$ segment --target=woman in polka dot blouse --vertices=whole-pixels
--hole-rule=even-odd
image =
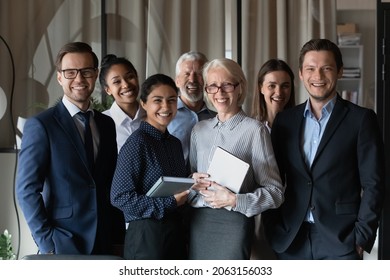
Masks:
[[[146,196],[147,192],[161,176],[168,176],[185,177],[189,176],[189,171],[185,164],[181,142],[167,131],[167,126],[176,114],[178,93],[175,83],[170,77],[162,74],[157,74],[149,77],[141,86],[141,105],[146,112],[146,118],[137,130],[131,134],[119,152],[117,165],[113,180],[111,194],[111,201],[113,205],[123,211],[128,227],[125,240],[124,257],[128,259],[186,259],[186,249],[182,213],[189,191],[166,197],[155,198]]]

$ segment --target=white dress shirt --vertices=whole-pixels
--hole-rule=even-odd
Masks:
[[[140,106],[133,120],[131,117],[130,117],[120,108],[116,102],[114,102],[109,110],[104,111],[103,114],[110,116],[114,120],[116,128],[117,138],[118,154],[120,149],[126,141],[129,136],[137,129],[138,129],[142,120],[144,120],[146,113],[142,107]]]

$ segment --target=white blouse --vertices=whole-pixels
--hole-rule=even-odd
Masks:
[[[115,101],[109,110],[104,111],[103,114],[110,116],[114,120],[116,128],[117,140],[118,154],[120,149],[126,141],[129,136],[137,129],[138,129],[142,120],[144,120],[146,113],[140,105],[134,119],[130,118],[118,105]]]

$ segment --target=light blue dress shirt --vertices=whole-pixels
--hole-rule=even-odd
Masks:
[[[169,133],[175,136],[181,141],[185,160],[187,162],[188,160],[191,132],[195,124],[202,120],[210,119],[216,116],[216,112],[208,109],[206,105],[198,112],[194,112],[186,106],[180,98],[178,98],[177,109],[177,113],[175,117],[168,126]]]
[[[303,133],[302,144],[305,162],[310,169],[317,151],[318,147],[332,112],[336,101],[337,95],[328,102],[328,103],[323,106],[320,119],[317,120],[312,111],[310,104],[310,100],[307,101],[305,110],[304,111],[304,120]],[[309,222],[314,223],[314,218],[312,213],[309,208],[306,216],[305,221]]]

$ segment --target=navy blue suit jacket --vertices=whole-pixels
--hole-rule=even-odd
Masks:
[[[114,244],[123,244],[125,225],[123,214],[110,204],[110,191],[113,175],[116,165],[117,151],[115,125],[112,119],[96,111],[94,117],[100,136],[100,142],[93,173],[89,170],[83,143],[74,121],[61,101],[57,105],[32,118],[28,119],[24,127],[24,131],[19,159],[16,188],[18,200],[32,234],[33,238],[41,252],[45,253],[54,249],[56,254],[91,254],[96,240],[99,245],[101,254],[112,254],[112,248]]]
[[[369,109],[360,107],[338,96],[335,105],[320,143],[311,168],[306,166],[301,148],[302,131],[304,120],[305,103],[278,114],[274,122],[271,135],[276,158],[279,166],[282,178],[286,181],[285,201],[279,209],[268,211],[263,214],[266,233],[274,250],[279,253],[284,252],[291,244],[304,220],[308,207],[311,207],[315,222],[323,241],[334,255],[341,255],[349,253],[354,250],[357,243],[370,253],[375,240],[384,196],[384,156],[383,142],[375,113]]]

